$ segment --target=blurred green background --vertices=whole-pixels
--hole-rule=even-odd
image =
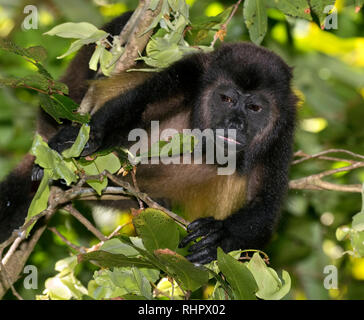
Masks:
[[[262,45],[280,54],[294,69],[294,84],[302,99],[299,109],[299,121],[296,135],[295,150],[302,150],[309,154],[332,148],[343,148],[364,155],[364,18],[363,9],[356,14],[354,1],[340,0],[335,2],[338,12],[338,28],[323,31],[316,24],[303,20],[288,18],[277,10],[269,9],[268,32]],[[284,207],[278,231],[266,251],[271,259],[272,268],[287,269],[293,280],[291,293],[286,299],[364,299],[364,260],[341,254],[349,248],[349,243],[336,241],[335,232],[337,227],[351,222],[351,217],[361,209],[361,195],[328,191],[290,191]],[[55,58],[65,52],[70,44],[70,40],[41,35],[55,25],[65,22],[76,22],[87,21],[99,26],[124,12],[136,8],[137,0],[118,1],[108,0],[35,0],[31,1],[13,0],[0,0],[0,37],[6,37],[23,47],[42,45],[47,49],[49,55],[45,65],[54,77],[58,78],[65,70],[71,57],[61,60]],[[31,145],[35,128],[35,117],[38,106],[38,99],[36,93],[23,89],[0,88],[0,180],[20,161]],[[39,271],[39,290],[25,290],[20,283],[17,287],[23,297],[31,299],[42,291],[45,279],[55,274],[54,265],[57,260],[68,256],[69,248],[47,230],[28,262],[37,266]],[[96,242],[84,228],[68,216],[61,213],[54,217],[51,223],[71,241],[88,247]],[[31,73],[34,67],[19,57],[0,51],[0,77],[15,76],[21,77]],[[225,1],[189,0],[191,21],[202,15],[214,16],[236,1]],[[347,165],[344,163],[315,160],[291,167],[291,179]],[[226,42],[249,41],[248,31],[244,25],[241,6],[228,27]],[[29,4],[36,5],[39,13],[38,30],[22,30],[21,24],[26,16],[22,9]],[[339,289],[326,290],[323,285],[324,267],[331,264],[338,266]],[[346,184],[364,183],[364,169],[354,171],[337,174],[329,181]],[[106,219],[97,218],[94,211],[95,223],[109,229],[116,223],[124,223],[130,219],[128,215],[120,213]],[[78,278],[86,284],[92,275],[92,267],[84,265],[79,269]],[[212,35],[205,43],[211,43]]]

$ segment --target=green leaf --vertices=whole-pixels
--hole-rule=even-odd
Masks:
[[[160,271],[156,269],[146,268],[139,268],[139,269],[143,274],[151,283],[155,283],[159,278],[160,274]]]
[[[59,277],[52,277],[54,278],[50,278],[45,281],[45,287],[47,291],[47,292],[52,300],[70,300],[72,297],[72,293],[69,287],[65,284],[62,281]]]
[[[65,158],[76,158],[80,156],[86,144],[89,139],[90,126],[85,124],[81,126],[79,133],[72,147],[62,152],[62,156]]]
[[[356,231],[364,231],[364,212],[360,212],[353,216],[352,229],[354,229]]]
[[[232,288],[236,300],[252,300],[256,299],[255,294],[257,292],[258,288],[257,284],[252,274],[246,265],[236,260],[228,254],[225,254],[221,248],[218,248],[217,252],[217,256],[218,266],[221,271]]]
[[[115,286],[124,289],[128,294],[132,294],[141,295],[148,299],[152,299],[152,289],[150,283],[140,270],[134,267],[130,269],[124,268],[115,268],[113,272],[111,272],[110,277]]]
[[[68,38],[83,39],[89,38],[92,35],[97,31],[98,31],[98,28],[91,24],[86,22],[82,22],[78,23],[67,22],[56,26],[47,32],[44,33],[44,35],[56,36],[64,38]]]
[[[312,20],[312,18],[310,14],[310,8],[307,2],[308,1],[296,0],[274,0],[276,1],[272,1],[277,9],[283,12],[285,15],[290,16],[296,18],[300,18],[308,20]]]
[[[244,17],[245,23],[249,31],[250,39],[256,44],[260,44],[264,38],[267,31],[267,14],[264,0],[246,0],[244,3]]]
[[[360,212],[356,214],[353,218],[352,227],[355,231],[364,231],[364,184],[363,182],[362,191],[362,207]]]
[[[30,56],[33,60],[38,61],[44,61],[47,57],[47,53],[46,49],[41,46],[34,46],[26,49],[26,51],[29,58]]]
[[[98,67],[98,65],[102,51],[104,48],[101,46],[96,46],[95,50],[89,62],[89,69],[96,71],[97,71]]]
[[[81,40],[77,40],[73,42],[72,42],[70,46],[67,51],[63,54],[59,56],[57,56],[57,59],[62,59],[67,56],[77,51],[83,46],[89,43],[85,43],[85,41]]]
[[[139,290],[140,294],[150,300],[152,299],[152,289],[150,284],[148,280],[141,271],[137,268],[133,267],[132,270],[134,278]]]
[[[149,9],[153,11],[155,11],[155,10],[157,7],[159,3],[159,0],[151,0],[150,5],[148,9]]]
[[[43,66],[43,65],[37,62],[34,63],[34,64],[37,68],[39,73],[45,77],[53,81],[54,81],[52,76],[51,75]],[[67,88],[67,91],[59,90],[66,94],[68,94],[68,89],[66,85],[59,82],[58,82],[57,86],[62,86]]]
[[[68,50],[62,55],[57,57],[57,59],[61,59],[79,50],[82,46],[98,42],[106,38],[109,34],[104,31],[100,30],[97,30],[96,32],[89,37],[84,39],[80,39],[73,42],[72,43]],[[100,47],[104,49],[102,46],[98,46]]]
[[[57,271],[61,273],[61,274],[64,273],[64,274],[72,272],[76,267],[78,263],[77,260],[77,256],[73,256],[62,259],[56,262],[55,269]]]
[[[106,170],[113,174],[117,172],[121,167],[121,163],[118,157],[114,153],[110,153],[106,155],[97,156],[95,160],[88,162],[78,161],[78,166],[85,171],[86,175],[98,175]],[[105,176],[103,180],[88,180],[86,181],[100,196],[103,190],[108,186],[108,180]]]
[[[49,183],[50,177],[51,175],[50,170],[44,170],[44,173],[41,182],[35,195],[33,198],[28,210],[26,221],[29,221],[29,219],[45,210],[47,208],[49,195],[50,194]],[[33,228],[34,224],[32,224],[27,230],[27,237],[32,228]]]
[[[193,291],[196,290],[208,282],[209,276],[208,272],[200,267],[196,266],[189,261],[184,257],[168,249],[159,249],[154,252],[155,256],[163,263],[163,269],[181,285],[184,289]]]
[[[77,122],[82,124],[88,122],[90,118],[89,114],[84,115],[74,112],[77,110],[78,106],[73,100],[65,96],[57,94],[50,96],[43,94],[39,94],[41,107],[59,123],[62,123],[60,119],[62,118]]]
[[[258,253],[254,253],[252,258],[247,265],[248,268],[253,275],[256,282],[258,286],[258,290],[256,293],[257,297],[267,300],[277,300],[281,299],[288,293],[290,289],[291,281],[288,273],[284,270],[282,275],[284,280],[284,284],[283,285],[274,269],[268,267]]]
[[[148,251],[153,252],[154,250],[167,248],[172,250],[176,250],[179,242],[179,234],[178,230],[177,225],[168,215],[163,212],[159,210],[148,208],[142,212],[137,216],[133,218],[133,223],[136,229],[137,234],[142,238],[144,246]]]
[[[209,31],[213,30],[214,32],[218,31],[222,24],[226,22],[230,15],[233,9],[233,6],[229,7],[219,14],[215,16],[205,17],[207,16],[201,16],[192,22],[191,25],[192,31],[197,31],[197,33],[195,37],[194,38],[194,43],[198,44],[199,43],[200,43],[204,40],[209,36]]]
[[[35,163],[45,169],[48,169],[49,174],[49,178],[54,179],[52,180],[64,179],[69,186],[72,182],[76,182],[78,178],[74,173],[69,167],[69,166],[56,151],[52,150],[43,140],[40,135],[37,134],[34,140],[33,144],[31,148],[30,153],[36,157]]]
[[[103,51],[102,49],[100,59],[100,64],[101,70],[105,76],[111,76],[113,70],[115,66],[115,64],[111,64],[111,63],[113,60],[113,56],[111,52],[102,47]]]
[[[132,247],[127,244],[116,238],[107,241],[103,243],[103,244],[100,248],[100,250],[114,254],[122,254],[128,257],[132,256],[136,256],[140,253]]]
[[[364,232],[353,232],[351,235],[351,243],[355,253],[359,255],[360,257],[364,257]]]
[[[11,41],[9,40],[0,38],[0,49],[2,49],[15,54],[18,55],[31,59],[38,62],[43,60],[47,58],[47,53],[45,49],[44,48],[40,46],[36,46],[27,48],[23,48],[17,45]]]
[[[324,25],[324,22],[327,15],[327,9],[325,14],[325,7],[331,5],[332,7],[335,3],[335,0],[310,0],[311,7],[312,11],[316,14],[319,19],[321,27],[325,26]]]
[[[229,299],[226,293],[223,288],[219,286],[217,287],[215,286],[214,290],[210,298],[210,300],[227,300]]]
[[[227,21],[232,11],[233,7],[234,6],[229,7],[219,14],[215,16],[200,16],[193,21],[192,20],[191,26],[193,30],[213,30],[217,31],[219,26]]]
[[[343,240],[349,235],[350,235],[351,229],[349,227],[345,226],[340,226],[342,227],[337,228],[336,233],[336,237],[338,241],[342,241]]]
[[[108,270],[99,270],[94,273],[94,280],[91,280],[88,285],[88,291],[89,295],[95,299],[99,300],[104,299],[109,299],[122,296],[128,293],[124,288],[120,288],[115,285],[111,279],[112,271]]]
[[[37,89],[48,92],[60,91],[64,92],[66,90],[67,92],[67,87],[63,84],[56,82],[41,74],[34,74],[19,78],[12,78],[0,79],[0,85],[5,86],[16,88],[21,87],[31,89]]]
[[[128,257],[122,254],[114,254],[105,251],[99,250],[100,251],[95,251],[84,254],[78,256],[80,262],[88,261],[92,260],[97,262],[103,267],[109,268],[116,267],[131,267],[133,266],[141,268],[153,268],[152,264],[140,258],[134,258]]]

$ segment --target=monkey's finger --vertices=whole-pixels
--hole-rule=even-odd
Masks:
[[[179,245],[179,248],[183,248],[184,247],[190,242],[197,239],[197,238],[207,234],[208,233],[208,229],[202,228],[197,230],[196,231],[189,234],[183,239],[182,240]]]
[[[31,177],[31,181],[40,181],[43,177],[43,173],[44,175],[43,167],[42,169],[39,165],[35,165],[32,170]]]
[[[194,231],[194,230],[202,227],[206,225],[216,221],[213,217],[210,217],[206,218],[201,218],[194,221],[187,226],[187,231],[190,232]]]
[[[198,230],[194,229],[192,230],[195,230],[191,232],[183,239],[182,240],[179,245],[179,248],[185,247],[188,243],[195,240],[199,237],[204,236],[217,231],[221,229],[222,227],[222,221],[218,221],[212,218],[206,218],[207,222],[202,221],[202,219],[198,219],[201,220],[202,225],[198,224],[199,226]]]
[[[216,248],[206,248],[196,253],[189,255],[186,256],[186,257],[189,261],[193,263],[206,264],[216,259]]]
[[[190,247],[188,250],[190,253],[196,252],[204,248],[204,247],[211,246],[211,247],[216,246],[217,248],[218,241],[221,239],[222,235],[220,232],[215,232],[213,233],[212,233],[207,236]]]

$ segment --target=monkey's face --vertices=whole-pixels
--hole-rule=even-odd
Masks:
[[[267,151],[274,141],[290,124],[294,123],[295,113],[295,98],[290,88],[291,70],[279,56],[263,48],[251,44],[244,43],[240,44],[225,45],[211,55],[206,72],[203,78],[203,85],[197,106],[197,118],[202,129],[210,128],[214,131],[215,143],[222,139],[225,148],[230,145],[235,145],[236,151],[242,155],[256,155]],[[236,136],[230,136],[227,131],[234,130]],[[218,133],[218,129],[224,130],[222,135]]]
[[[229,148],[229,145],[234,145],[235,150],[239,152],[243,151],[268,124],[271,112],[271,107],[269,101],[262,93],[250,91],[246,91],[234,85],[228,84],[223,84],[216,87],[211,96],[207,104],[209,108],[210,127],[214,132],[215,142],[218,143],[222,141],[225,148]]]

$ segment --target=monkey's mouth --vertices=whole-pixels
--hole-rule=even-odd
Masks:
[[[216,135],[216,137],[221,139],[229,144],[230,144],[242,145],[243,144],[234,139],[229,137],[225,137],[220,135]]]
[[[235,152],[239,152],[243,150],[244,150],[245,144],[246,143],[242,142],[230,137],[226,137],[221,135],[216,135],[216,141],[215,141],[217,144],[217,146],[221,144],[221,142],[223,143],[223,148],[226,150],[230,150],[231,147]],[[222,141],[219,143],[216,142],[218,142],[217,139],[218,140]]]

